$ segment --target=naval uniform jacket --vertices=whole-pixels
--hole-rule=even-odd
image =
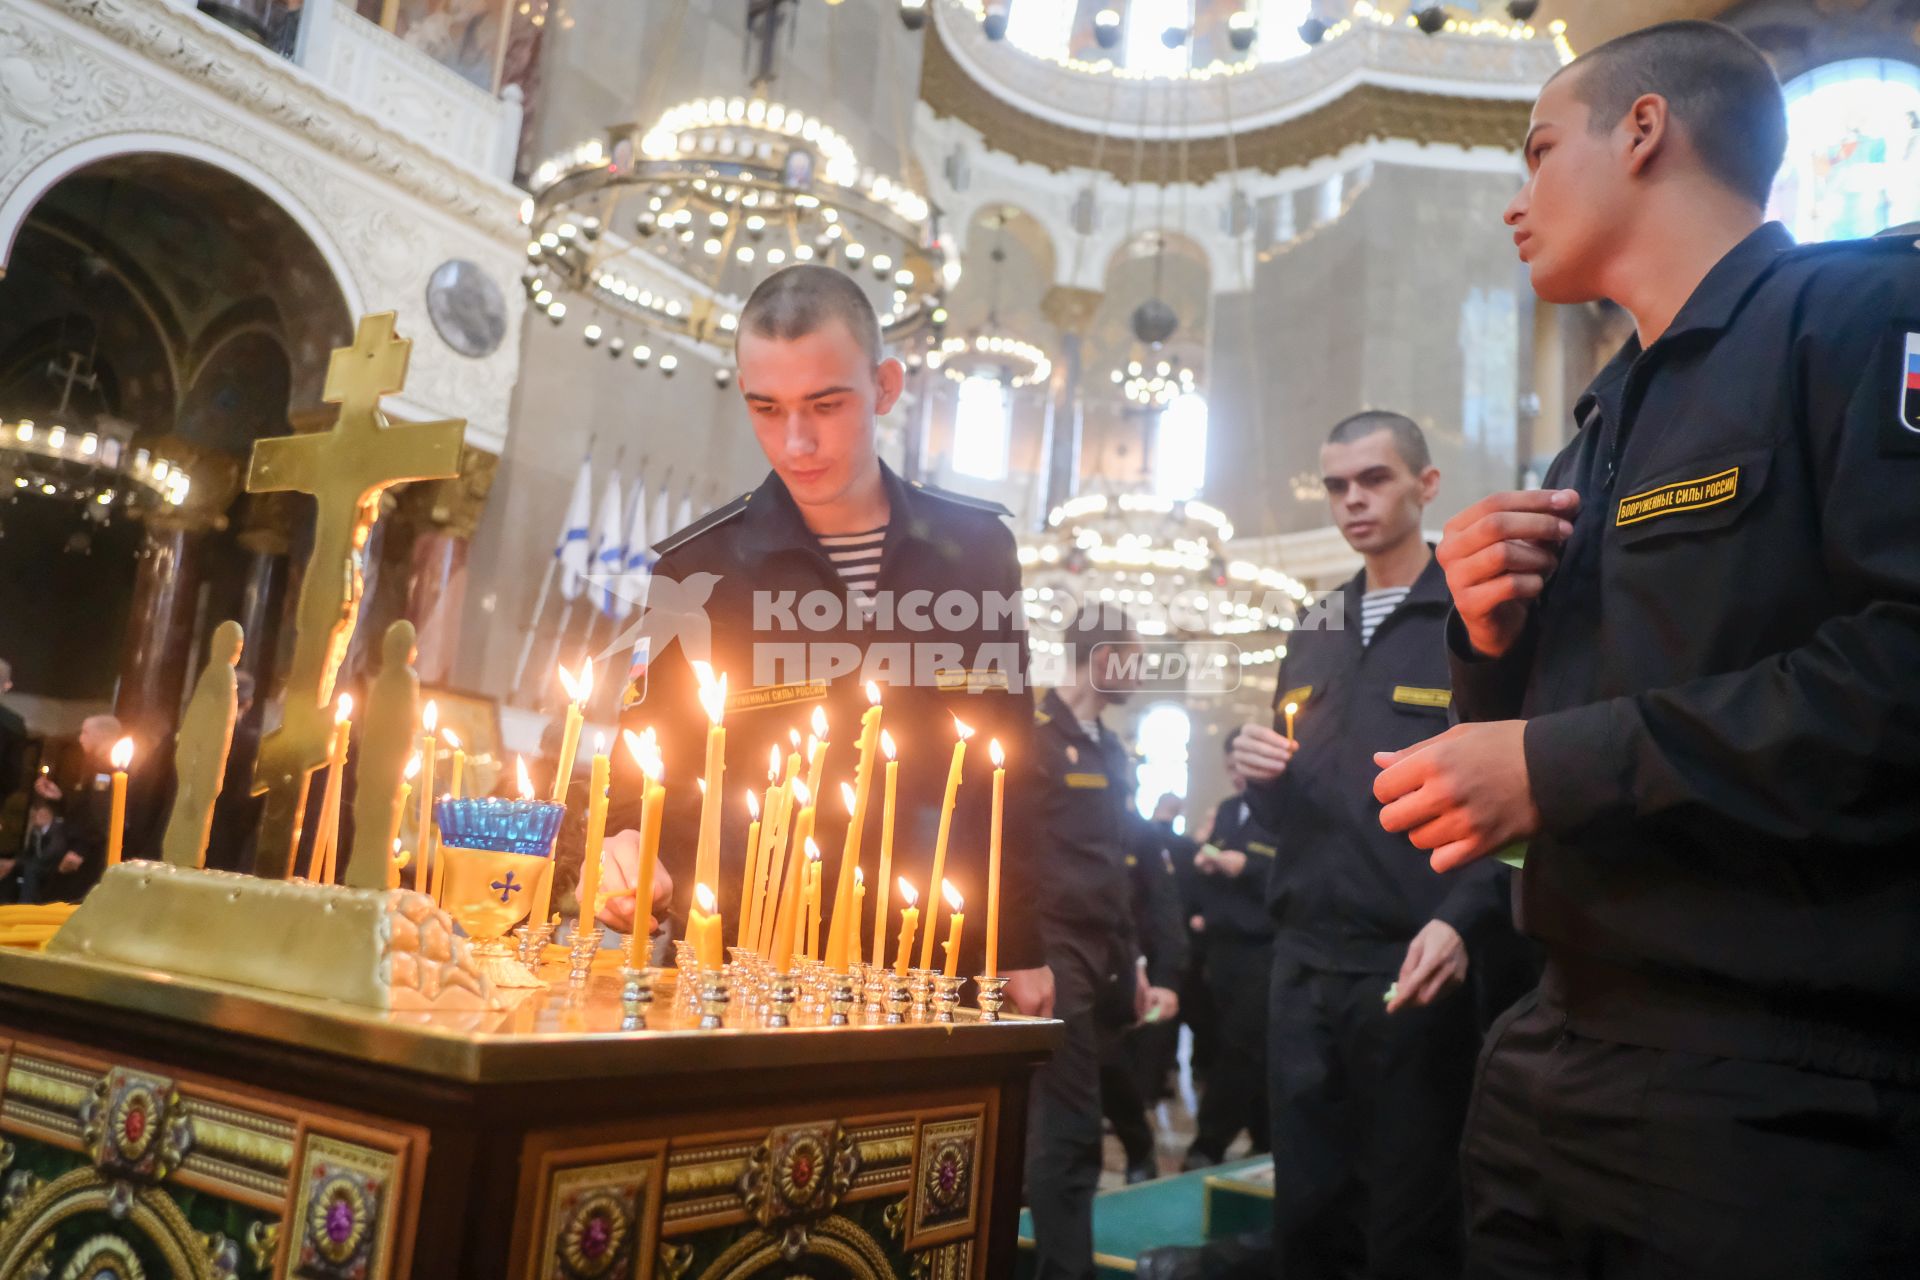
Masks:
[[[1031,847],[1016,763],[1028,758],[1033,708],[1015,543],[999,504],[905,482],[881,465],[890,508],[876,589],[898,603],[891,622],[862,620],[841,577],[776,475],[660,543],[643,620],[658,645],[630,680],[621,719],[623,729],[653,728],[660,740],[668,799],[661,837],[661,858],[675,878],[674,910],[690,902],[707,727],[685,641],[710,641],[713,669],[728,678],[720,901],[730,931],[738,926],[748,818],[744,793],[766,788],[770,747],[788,748],[791,729],[806,737],[813,710],[823,707],[830,727],[815,839],[823,856],[823,907],[830,918],[848,819],[839,784],[852,783],[868,678],[883,688],[883,727],[896,742],[900,762],[892,875],[909,879],[918,890],[922,932],[928,927],[935,834],[959,716],[971,729],[944,872],[965,898],[963,973],[977,973],[985,939],[992,740],[998,738],[1008,758],[999,941],[1002,972],[1043,963],[1032,918]],[[871,950],[884,785],[884,758],[877,755],[860,858],[867,878],[864,945]],[[615,752],[609,831],[639,826],[641,778],[627,750]],[[897,884],[890,893],[887,928],[891,953],[903,904]],[[1011,601],[1012,611],[966,610],[989,597]]]
[[[1284,705],[1297,702],[1296,751],[1286,771],[1270,783],[1248,785],[1246,794],[1255,818],[1277,837],[1266,902],[1276,925],[1276,956],[1321,972],[1397,973],[1412,937],[1432,919],[1445,920],[1471,944],[1508,914],[1501,864],[1487,861],[1444,875],[1433,872],[1424,853],[1380,826],[1373,752],[1400,750],[1447,730],[1450,698],[1443,630],[1450,603],[1441,566],[1432,558],[1400,605],[1378,625],[1370,644],[1362,645],[1360,626],[1364,570],[1305,616],[1290,636],[1276,695],[1275,727],[1284,731]]]
[[[1526,717],[1525,756],[1541,823],[1518,881],[1519,923],[1548,949],[1547,987],[1564,998],[1574,1031],[1618,1042],[1794,1064],[1842,1074],[1920,1078],[1920,253],[1911,239],[1795,247],[1779,224],[1766,224],[1724,256],[1650,348],[1630,339],[1576,405],[1581,430],[1550,468],[1546,484],[1580,491],[1579,518],[1519,644],[1499,661],[1476,660],[1456,618],[1448,631],[1462,716],[1473,721]]]

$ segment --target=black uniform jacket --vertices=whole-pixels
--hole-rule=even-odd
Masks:
[[[1284,729],[1283,706],[1297,702],[1296,751],[1286,772],[1270,783],[1250,785],[1246,791],[1256,818],[1276,836],[1278,849],[1269,881],[1268,906],[1276,924],[1276,952],[1308,967],[1334,972],[1396,973],[1413,936],[1432,919],[1446,920],[1468,941],[1505,920],[1508,910],[1498,862],[1485,862],[1442,876],[1431,870],[1424,852],[1381,828],[1372,786],[1379,771],[1372,753],[1401,749],[1447,730],[1450,696],[1443,632],[1450,600],[1438,561],[1431,560],[1398,608],[1378,625],[1370,644],[1362,645],[1360,626],[1364,571],[1343,586],[1337,610],[1310,610],[1290,636],[1276,697],[1276,728]]]
[[[1217,809],[1209,841],[1217,849],[1239,851],[1247,857],[1243,872],[1234,876],[1217,869],[1213,874],[1195,875],[1189,880],[1197,909],[1206,921],[1206,937],[1265,943],[1273,937],[1273,920],[1266,905],[1269,880],[1279,846],[1277,838],[1253,815],[1251,803],[1238,792],[1223,799]]]
[[[1141,834],[1131,809],[1134,788],[1132,760],[1120,738],[1102,724],[1098,738],[1091,737],[1056,690],[1049,690],[1034,714],[1032,766],[1028,787],[1032,801],[1040,909],[1050,928],[1074,930],[1082,937],[1133,936],[1133,885],[1128,866],[1150,842]]]
[[[1175,989],[1189,961],[1189,947],[1179,881],[1174,867],[1175,847],[1191,849],[1191,844],[1138,814],[1130,803],[1128,817],[1134,845],[1125,860],[1130,874],[1133,930],[1151,985]]]
[[[623,728],[653,728],[660,739],[668,798],[660,857],[675,878],[675,910],[683,913],[690,901],[707,728],[686,641],[710,642],[713,671],[728,678],[720,899],[730,931],[738,925],[748,819],[745,793],[766,788],[770,747],[788,748],[791,729],[806,737],[814,708],[824,708],[830,731],[815,837],[824,858],[824,900],[833,900],[848,820],[839,785],[853,781],[868,679],[882,690],[882,726],[896,743],[900,765],[892,874],[916,885],[925,924],[936,830],[959,717],[971,728],[944,874],[966,899],[963,966],[978,963],[984,950],[991,784],[990,740],[999,739],[1007,758],[999,960],[1002,970],[1038,966],[1043,957],[1031,917],[1033,848],[1019,781],[1031,751],[1032,695],[1025,685],[1027,653],[1015,545],[999,505],[906,483],[882,465],[890,509],[877,586],[897,604],[892,616],[863,622],[839,576],[777,475],[661,543],[644,617],[660,620],[645,676],[629,689]],[[861,858],[867,881],[865,946],[871,947],[885,762],[877,755]],[[641,776],[627,751],[617,750],[609,830],[638,826]],[[901,896],[896,886],[889,895],[889,937],[897,935]],[[966,607],[1008,600],[1011,610]]]
[[[1543,829],[1530,847],[1518,894],[1521,927],[1548,944],[1549,979],[1568,989],[1575,1025],[1605,1038],[1720,1055],[1792,1061],[1848,1074],[1920,1074],[1920,377],[1920,255],[1911,239],[1794,248],[1782,227],[1764,225],[1710,271],[1665,333],[1644,352],[1635,338],[1608,364],[1576,406],[1581,428],[1546,479],[1583,495],[1576,528],[1518,646],[1500,661],[1474,661],[1457,619],[1448,632],[1463,715],[1474,720],[1526,717],[1525,754]]]

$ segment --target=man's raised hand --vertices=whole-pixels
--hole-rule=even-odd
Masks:
[[[1539,596],[1549,573],[1558,562],[1560,548],[1570,536],[1580,497],[1573,489],[1512,491],[1497,493],[1472,504],[1447,522],[1436,555],[1445,573],[1452,598],[1475,650],[1484,657],[1502,657],[1512,646],[1525,626],[1528,603]]]

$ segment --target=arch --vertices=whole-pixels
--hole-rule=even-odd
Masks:
[[[340,291],[350,317],[364,313],[364,298],[348,259],[319,216],[280,181],[254,163],[234,153],[191,138],[152,132],[128,131],[89,138],[48,156],[28,170],[0,200],[0,273],[11,259],[18,233],[35,206],[61,181],[99,162],[141,154],[172,156],[208,164],[247,184],[286,214],[313,244]]]

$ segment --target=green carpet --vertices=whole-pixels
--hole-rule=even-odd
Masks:
[[[1136,1256],[1149,1248],[1167,1245],[1201,1246],[1209,1237],[1209,1226],[1214,1234],[1251,1229],[1242,1224],[1250,1219],[1248,1201],[1257,1201],[1258,1217],[1252,1225],[1264,1223],[1271,1203],[1270,1159],[1264,1156],[1101,1193],[1094,1200],[1095,1259],[1100,1280],[1114,1280],[1132,1275]],[[1030,1213],[1023,1209],[1020,1221],[1020,1264],[1015,1276],[1020,1280],[1032,1274],[1032,1225]],[[1260,1199],[1261,1175],[1265,1175],[1266,1199]]]

